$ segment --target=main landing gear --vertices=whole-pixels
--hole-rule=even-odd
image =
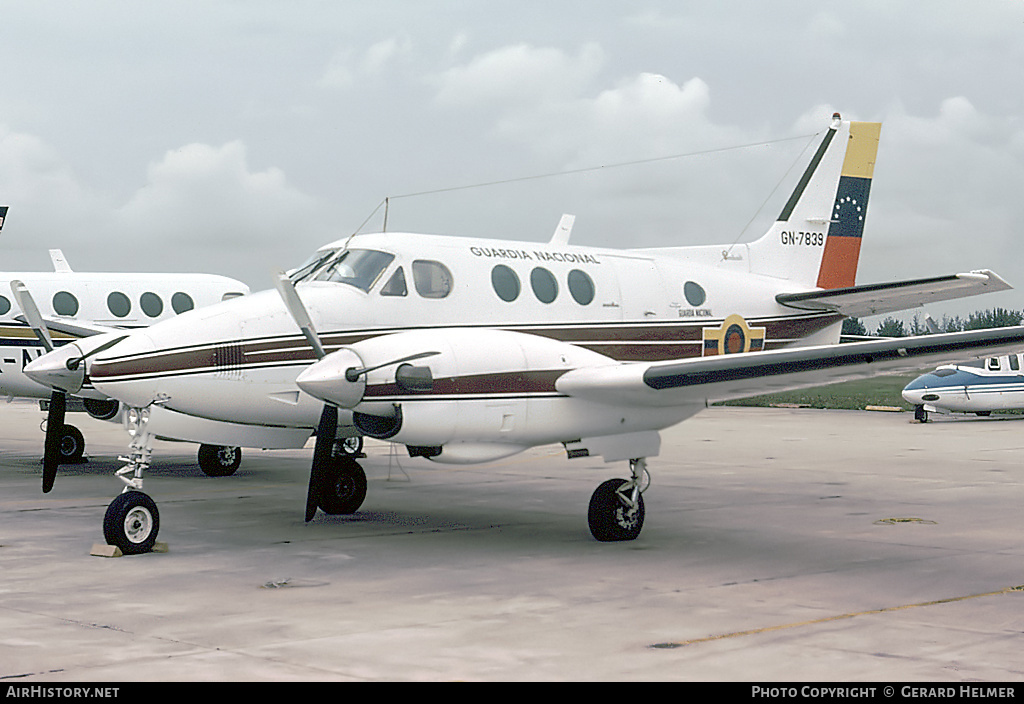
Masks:
[[[646,468],[646,458],[630,459],[631,479],[612,479],[603,483],[596,489],[591,498],[588,511],[588,522],[593,537],[599,541],[605,542],[633,540],[639,536],[644,521],[645,511],[642,493],[650,486],[650,478]]]
[[[202,444],[199,448],[197,457],[200,468],[207,476],[216,477],[230,476],[234,474],[240,465],[242,454],[240,447],[221,446]]]

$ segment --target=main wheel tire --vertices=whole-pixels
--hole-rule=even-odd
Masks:
[[[151,551],[155,543],[159,528],[159,514],[155,503],[147,494],[137,491],[129,491],[119,495],[109,504],[105,515],[103,529],[106,542],[119,548],[123,554],[139,554]]]
[[[71,425],[63,425],[61,432],[61,436],[58,444],[60,461],[61,464],[71,464],[81,462],[84,454],[85,444],[84,436],[79,429]]]
[[[639,495],[636,510],[630,510],[622,500],[616,491],[628,482],[623,479],[612,479],[601,484],[594,492],[591,498],[588,510],[588,521],[591,532],[595,539],[602,542],[633,540],[639,536],[643,525],[645,513],[643,497]]]
[[[240,465],[242,454],[240,447],[221,446],[201,444],[198,451],[198,463],[203,472],[208,476],[215,477],[229,476],[234,474]]]
[[[367,491],[367,481],[366,476],[360,465],[352,459],[343,457],[334,459],[327,468],[323,483],[319,491],[317,501],[319,508],[329,515],[345,515],[353,513],[358,510],[365,498]]]

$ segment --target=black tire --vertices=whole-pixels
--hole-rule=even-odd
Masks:
[[[357,511],[365,499],[367,491],[367,480],[364,472],[358,463],[351,459],[342,457],[333,459],[326,471],[323,484],[320,488],[317,499],[317,504],[321,510],[330,515],[347,515]]]
[[[928,413],[921,404],[920,405],[915,406],[915,420],[924,423],[928,421]]]
[[[159,530],[159,514],[155,503],[147,494],[137,491],[128,491],[117,496],[108,506],[104,519],[103,531],[107,544],[117,546],[124,555],[139,554],[151,551],[156,542],[156,538]]]
[[[84,436],[77,427],[70,425],[63,425],[60,440],[58,445],[60,461],[61,464],[71,464],[81,462],[84,454],[85,444]]]
[[[201,444],[198,451],[198,463],[201,469],[207,476],[216,477],[230,476],[234,474],[240,465],[242,454],[240,447],[233,447]]]
[[[601,484],[594,492],[591,498],[588,511],[588,521],[591,532],[595,539],[602,542],[633,540],[639,536],[643,525],[645,513],[643,497],[639,495],[637,510],[631,516],[628,508],[618,496],[617,490],[628,481],[621,479],[612,479]]]

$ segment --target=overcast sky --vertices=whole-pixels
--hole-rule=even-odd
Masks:
[[[691,2],[676,0],[356,1],[270,0],[0,0],[0,203],[12,207],[0,241],[1,269],[49,269],[47,249],[61,247],[76,270],[205,271],[239,278],[255,289],[271,287],[270,271],[297,265],[321,244],[351,234],[390,196],[388,229],[546,242],[563,212],[575,214],[574,244],[648,246],[720,243],[755,240],[773,220],[834,110],[849,119],[884,122],[857,283],[870,283],[991,267],[1019,289],[932,312],[936,316],[996,306],[1024,309],[1024,2],[1018,0]],[[466,190],[402,198],[403,194],[747,145],[761,146]],[[362,229],[377,232],[383,225],[381,209]]]

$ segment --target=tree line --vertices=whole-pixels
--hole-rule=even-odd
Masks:
[[[945,315],[939,320],[934,321],[940,332],[954,332],[1020,325],[1024,317],[1024,310],[1014,310],[1002,308],[995,308],[971,313],[966,319],[956,316]],[[868,332],[863,322],[857,318],[848,318],[843,322],[842,335],[864,336],[871,335],[882,337],[903,337],[928,334],[932,332],[921,314],[915,314],[909,324],[894,316],[885,317],[874,332]]]

